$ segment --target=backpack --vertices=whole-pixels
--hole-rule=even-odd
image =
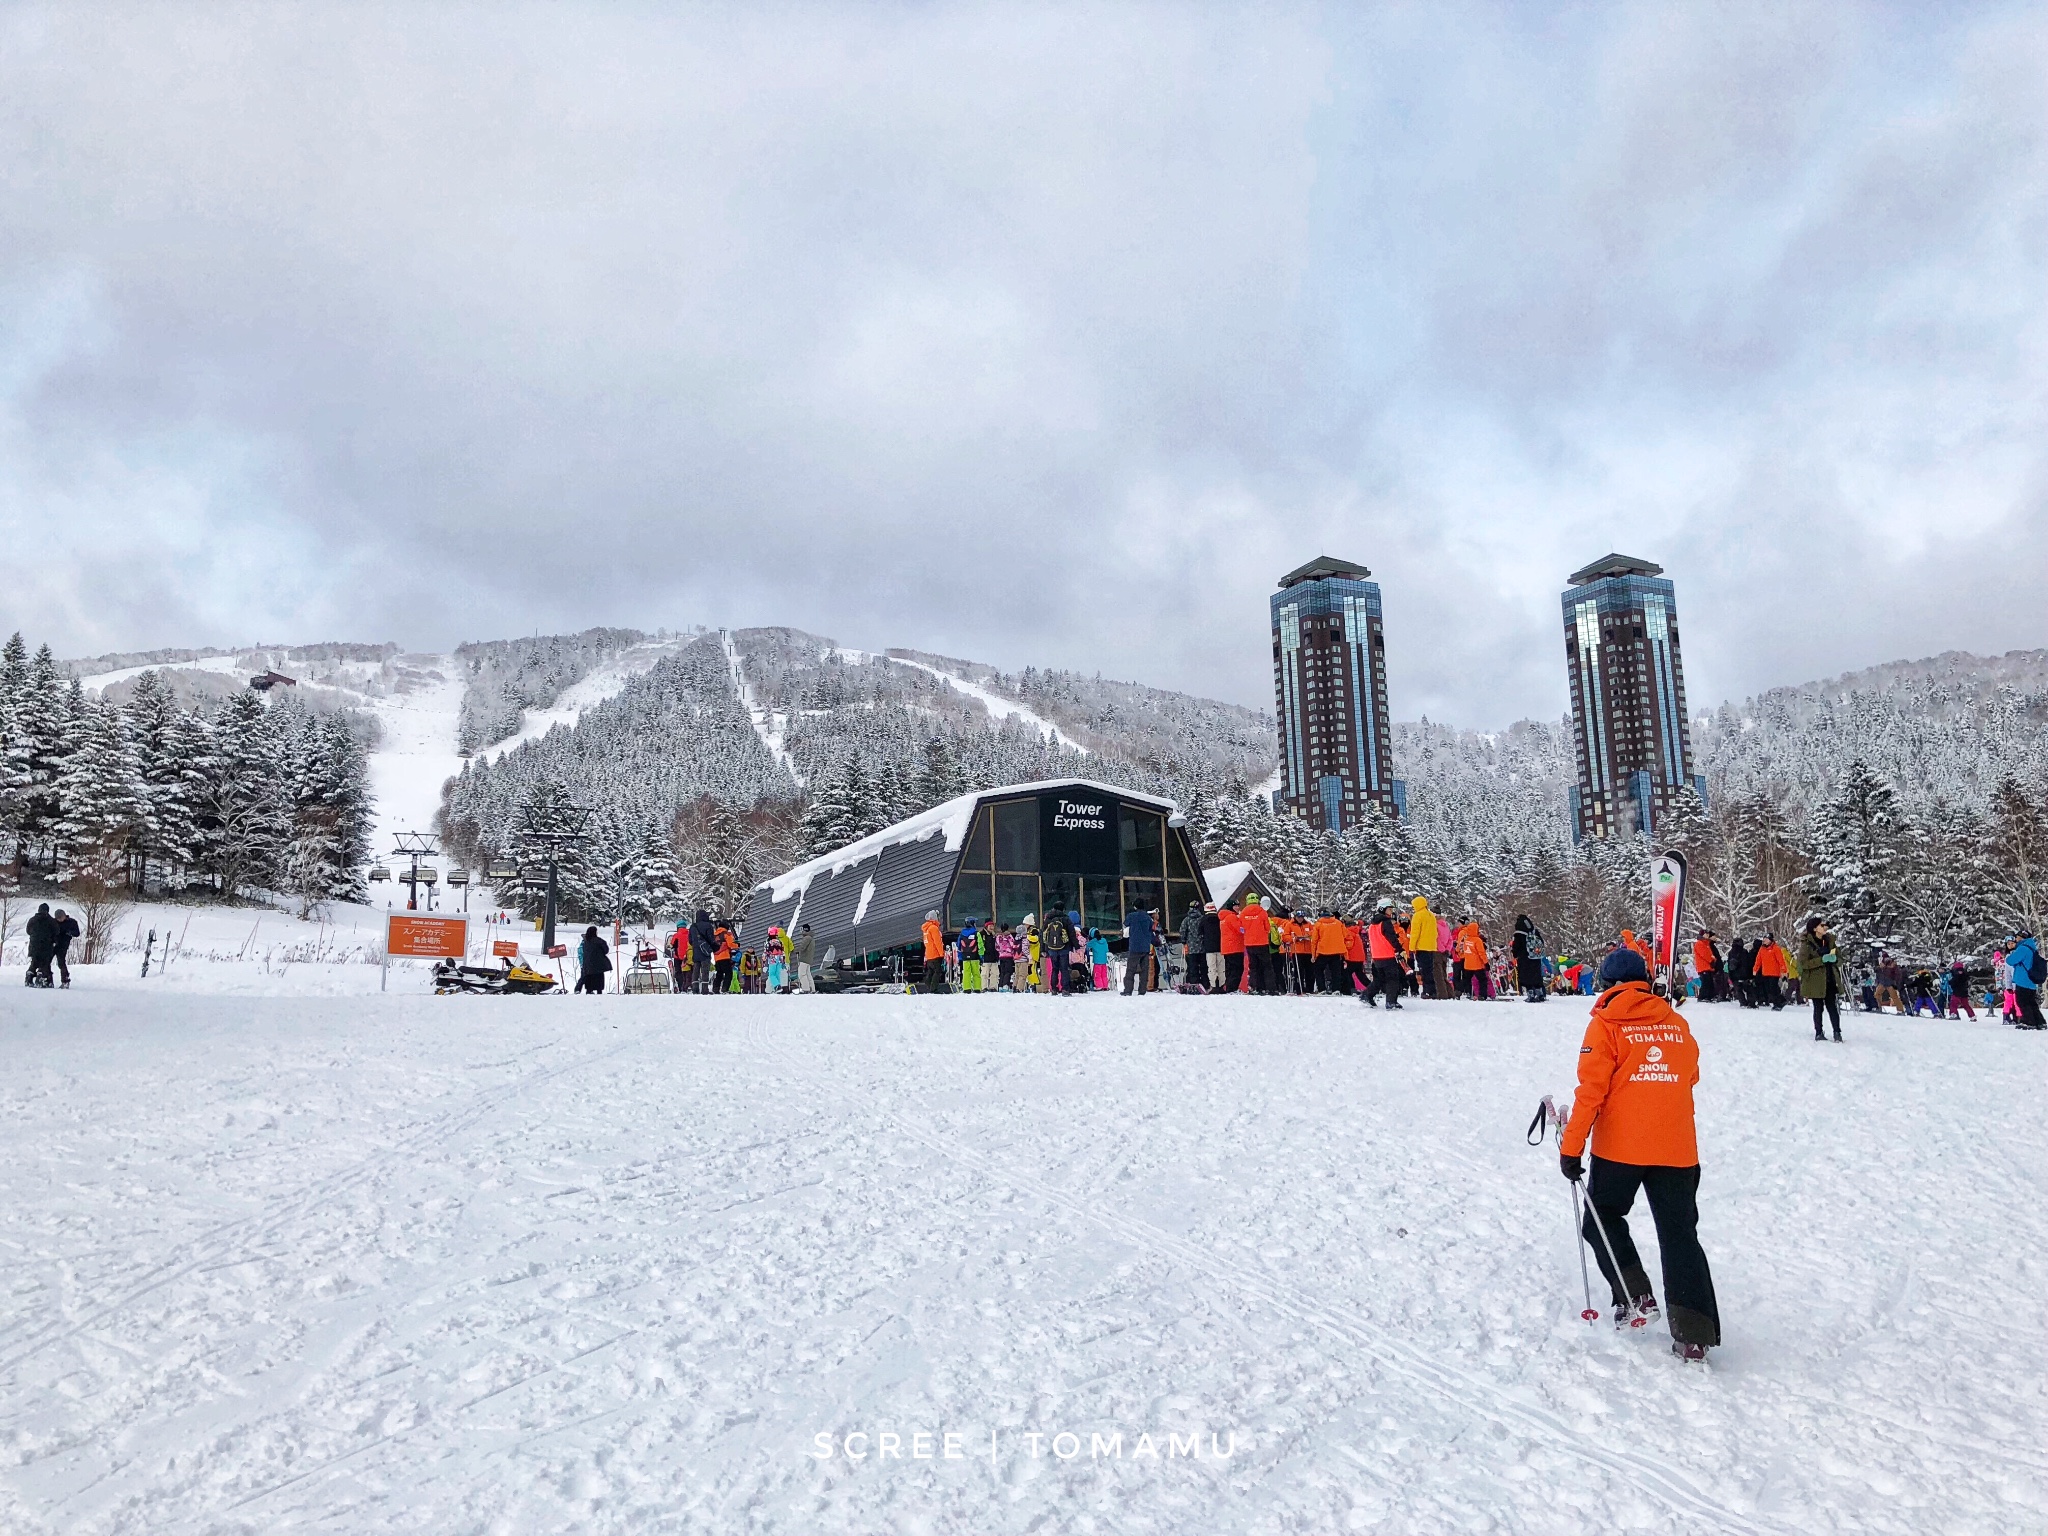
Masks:
[[[1064,918],[1055,916],[1046,920],[1041,935],[1041,952],[1058,952],[1071,948],[1071,936]]]
[[[2027,968],[2027,974],[2037,988],[2048,981],[2048,954],[2044,954],[2038,942],[2035,942]]]

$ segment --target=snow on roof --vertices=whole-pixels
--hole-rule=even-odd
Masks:
[[[1209,894],[1209,900],[1220,906],[1233,896],[1252,870],[1252,864],[1246,860],[1227,864],[1203,871],[1203,878]]]
[[[778,903],[804,892],[819,876],[832,875],[881,854],[887,848],[926,840],[936,834],[944,834],[946,851],[955,852],[962,847],[976,807],[984,801],[1014,797],[1057,788],[1078,787],[1098,790],[1124,801],[1141,802],[1171,813],[1178,809],[1173,801],[1092,780],[1065,778],[979,790],[951,799],[834,851],[819,856],[763,882]]]

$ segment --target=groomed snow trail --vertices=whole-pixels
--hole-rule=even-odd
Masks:
[[[556,726],[575,727],[585,712],[621,693],[629,682],[652,670],[663,658],[675,654],[691,636],[677,639],[641,642],[616,654],[564,689],[549,708],[524,710],[519,731],[478,750],[476,756],[488,762],[523,743],[540,739]]]
[[[1996,1026],[1851,1018],[1847,1046],[1814,1045],[1801,1017],[1700,1007],[1703,1226],[1729,1339],[1704,1370],[1671,1360],[1662,1329],[1626,1337],[1580,1323],[1567,1194],[1550,1151],[1522,1144],[1534,1099],[1569,1087],[1584,1004],[1419,1005],[1393,1020],[1344,1002],[1158,998],[490,999],[152,996],[83,974],[72,994],[19,996],[3,1018],[0,1330],[0,1530],[30,1532],[589,1530],[990,1531],[2038,1532],[2048,1515],[2041,1044]],[[814,1460],[815,1436],[868,1435],[866,1461]],[[1168,1458],[1166,1436],[1198,1433],[1203,1455]]]
[[[898,665],[914,668],[941,679],[958,691],[981,702],[993,721],[1014,717],[1037,732],[1046,740],[1087,756],[1090,750],[1068,735],[1053,722],[1038,714],[1022,703],[998,694],[941,668],[900,656],[884,655],[883,659]]]

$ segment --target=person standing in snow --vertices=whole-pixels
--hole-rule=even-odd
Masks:
[[[1701,929],[1692,948],[1693,971],[1699,982],[1698,997],[1703,1001],[1718,1001],[1722,999],[1722,989],[1725,982],[1722,957],[1712,929]]]
[[[1206,991],[1214,993],[1225,989],[1226,959],[1222,951],[1223,935],[1221,915],[1215,902],[1203,904],[1199,918],[1200,950],[1205,969],[1198,975],[1195,971],[1191,951],[1190,980],[1204,982]]]
[[[1206,982],[1206,970],[1203,925],[1206,912],[1200,904],[1191,903],[1180,927],[1180,933],[1187,972],[1187,979],[1190,983],[1201,984]]]
[[[1394,916],[1395,907],[1392,897],[1382,899],[1366,934],[1371,964],[1372,984],[1363,995],[1367,1006],[1377,1006],[1376,995],[1383,998],[1389,1011],[1401,1008],[1400,996],[1406,989],[1406,976],[1400,961],[1405,939]]]
[[[1219,946],[1224,962],[1224,979],[1221,991],[1228,996],[1238,993],[1244,985],[1245,961],[1241,913],[1236,906],[1225,905],[1218,913]]]
[[[930,910],[925,915],[921,928],[923,954],[922,987],[925,992],[935,994],[948,992],[944,934],[937,910]]]
[[[1967,958],[1959,957],[1952,962],[1947,974],[1949,993],[1948,1017],[1959,1017],[1959,1012],[1966,1013],[1974,1023],[1976,1016],[1970,993],[1970,973]]]
[[[1782,1011],[1785,1002],[1781,980],[1788,971],[1787,956],[1772,933],[1767,933],[1756,953],[1755,965],[1758,1006],[1768,1002],[1773,1011]]]
[[[1425,897],[1415,896],[1411,903],[1412,913],[1408,927],[1408,947],[1414,962],[1421,995],[1431,999],[1441,998],[1444,990],[1439,922]]]
[[[2023,932],[2017,943],[2008,950],[2007,959],[2011,986],[2018,1012],[2018,1028],[2041,1029],[2045,1027],[2039,1000],[2039,989],[2048,974],[2039,940],[2029,932]]]
[[[1823,1032],[1823,1012],[1832,1024],[1834,1042],[1842,1042],[1839,1002],[1839,957],[1830,927],[1823,918],[1812,916],[1806,920],[1799,944],[1799,985],[1801,997],[1812,1004],[1814,1038],[1818,1041],[1826,1038]]]
[[[610,946],[600,935],[595,925],[588,927],[579,945],[579,980],[575,989],[577,993],[602,994],[605,989],[605,975],[611,968],[609,957]]]
[[[1151,914],[1143,909],[1134,908],[1127,916],[1123,931],[1128,943],[1125,972],[1122,988],[1123,995],[1133,995],[1144,996],[1148,990],[1151,955],[1156,933]]]
[[[706,909],[699,908],[696,912],[687,932],[691,961],[690,968],[695,992],[709,994],[713,985],[714,953],[718,944],[717,928]]]
[[[1528,1002],[1542,1002],[1548,997],[1542,968],[1542,934],[1526,913],[1516,915],[1511,943],[1511,952],[1515,967],[1516,983]]]
[[[40,903],[25,925],[25,935],[28,947],[28,967],[25,985],[32,987],[52,987],[51,963],[55,953],[54,923],[47,903]]]
[[[975,993],[981,991],[981,974],[979,932],[974,922],[969,920],[956,941],[960,967],[961,982],[960,989],[963,993]]]
[[[71,981],[68,965],[68,952],[72,942],[80,936],[80,929],[76,921],[63,908],[58,908],[53,915],[53,957],[62,989],[68,989]]]
[[[1657,1315],[1657,1302],[1626,1220],[1639,1190],[1646,1194],[1658,1236],[1673,1353],[1697,1361],[1721,1341],[1720,1320],[1708,1262],[1697,1240],[1697,1196],[1700,1174],[1692,1090],[1699,1078],[1699,1050],[1681,1014],[1650,987],[1648,966],[1634,949],[1622,946],[1607,956],[1599,973],[1602,990],[1581,1045],[1577,1092],[1560,1144],[1560,1171],[1573,1183],[1586,1179],[1589,1209],[1581,1230],[1610,1286],[1619,1326],[1638,1325]],[[1590,1137],[1592,1145],[1590,1177],[1583,1158]]]
[[[1271,926],[1260,899],[1255,895],[1246,895],[1240,915],[1240,926],[1249,991],[1255,996],[1273,991],[1270,963]]]

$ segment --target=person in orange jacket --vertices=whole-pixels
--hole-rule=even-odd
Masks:
[[[1692,947],[1693,971],[1699,982],[1698,995],[1702,1001],[1721,1001],[1724,978],[1721,955],[1712,929],[1701,929]]]
[[[1298,994],[1307,994],[1313,990],[1315,983],[1314,926],[1305,913],[1297,912],[1287,920],[1285,937],[1289,990]]]
[[[1456,929],[1453,938],[1453,953],[1460,970],[1454,989],[1457,995],[1477,1000],[1482,997],[1483,982],[1489,961],[1488,951],[1476,916],[1470,916]]]
[[[1240,915],[1240,924],[1246,967],[1246,985],[1252,994],[1263,994],[1272,991],[1272,973],[1270,948],[1272,935],[1270,922],[1258,895],[1246,895]]]
[[[1560,1144],[1561,1172],[1574,1183],[1586,1177],[1589,1208],[1581,1230],[1610,1285],[1618,1326],[1641,1326],[1657,1315],[1657,1302],[1626,1221],[1639,1189],[1646,1194],[1658,1238],[1674,1354],[1697,1361],[1722,1340],[1711,1273],[1697,1236],[1697,1192],[1700,1175],[1693,1096],[1699,1076],[1699,1050],[1680,1012],[1651,989],[1648,967],[1640,954],[1627,945],[1607,955],[1600,972],[1601,996],[1595,1005],[1581,1046],[1577,1089]],[[1590,1134],[1593,1147],[1589,1178],[1582,1158]]]
[[[1406,991],[1407,977],[1401,958],[1406,946],[1407,935],[1395,918],[1395,906],[1392,898],[1385,898],[1379,904],[1365,934],[1371,964],[1372,982],[1363,996],[1368,1006],[1378,1006],[1376,997],[1384,997],[1388,1010],[1401,1008],[1401,995]]]
[[[924,960],[923,987],[927,993],[943,993],[949,990],[945,958],[945,937],[935,909],[927,912],[921,927]]]
[[[1343,990],[1345,959],[1349,936],[1344,923],[1332,912],[1325,910],[1313,923],[1311,945],[1314,961],[1317,991],[1335,995]]]
[[[1245,953],[1240,911],[1235,907],[1225,904],[1218,913],[1220,951],[1224,961],[1224,977],[1221,993],[1232,996],[1241,990],[1244,981]]]
[[[1768,933],[1756,953],[1754,987],[1759,1005],[1767,1000],[1774,1011],[1782,1011],[1784,1004],[1783,978],[1789,973],[1788,955],[1772,934]]]
[[[1654,961],[1649,945],[1632,930],[1624,929],[1621,934],[1621,941],[1624,946],[1635,951],[1644,961],[1646,967],[1654,972]]]
[[[1361,990],[1370,991],[1367,944],[1364,923],[1345,920],[1346,944],[1344,959],[1346,979],[1343,989],[1348,996]]]

